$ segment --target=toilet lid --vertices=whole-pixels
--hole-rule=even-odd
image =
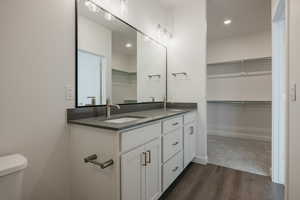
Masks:
[[[2,176],[6,176],[6,175],[20,171],[26,168],[27,166],[27,159],[23,156],[19,154],[12,154],[14,155],[9,155],[0,157],[0,177]]]

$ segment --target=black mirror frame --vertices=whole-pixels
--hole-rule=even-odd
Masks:
[[[96,105],[82,106],[78,106],[78,53],[77,55],[78,47],[78,0],[75,0],[75,108],[94,107],[102,107],[107,105]],[[167,46],[158,41],[152,37],[146,34],[122,19],[118,17],[109,11],[104,8],[100,6],[95,4],[101,10],[110,14],[116,19],[120,21],[133,29],[137,32],[145,36],[160,45],[166,49],[166,102],[168,98],[168,51]],[[163,103],[161,102],[143,102],[142,103],[138,103],[118,104],[121,105],[127,105],[142,104],[159,103]]]

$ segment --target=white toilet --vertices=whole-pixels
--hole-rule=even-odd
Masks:
[[[4,156],[0,157],[0,200],[21,200],[22,190],[23,171],[27,166],[27,159],[23,156],[19,154],[16,154],[12,155]]]

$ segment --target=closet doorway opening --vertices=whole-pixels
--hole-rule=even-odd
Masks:
[[[274,58],[274,51],[283,47],[284,43],[284,32],[275,32],[272,13],[272,0],[226,0],[222,1],[216,0],[208,0],[207,5],[207,20],[208,24],[207,39],[207,141],[208,163],[262,176],[271,177],[273,182],[284,184],[284,153],[285,115],[278,113],[284,111],[285,100],[280,97],[284,91],[285,83],[282,58]],[[272,44],[272,37],[280,38],[281,44]],[[277,52],[277,55],[282,55],[282,52]],[[280,90],[274,87],[282,88]]]

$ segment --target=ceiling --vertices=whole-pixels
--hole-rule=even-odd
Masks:
[[[207,0],[208,39],[209,40],[215,40],[222,39],[228,37],[234,36],[238,36],[271,30],[271,0]],[[164,7],[171,8],[178,6],[183,3],[187,3],[187,1],[181,0],[159,0]],[[230,18],[232,21],[231,25],[227,26],[223,25],[224,19]],[[193,0],[188,1],[192,2]]]
[[[208,40],[215,40],[222,39],[228,37],[245,35],[260,32],[271,30],[271,0],[207,0]],[[232,23],[227,26],[223,23],[225,19],[231,19]]]
[[[180,4],[181,2],[182,4],[182,0],[159,0],[161,4],[162,5],[167,8],[170,8],[175,7],[175,6]]]

